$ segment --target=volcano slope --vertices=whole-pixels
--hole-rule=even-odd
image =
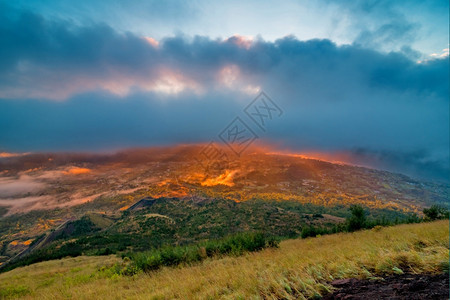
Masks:
[[[306,225],[322,225],[329,228],[348,216],[348,206],[359,203],[368,210],[373,218],[384,218],[392,222],[403,219],[414,213],[420,215],[423,208],[436,204],[446,205],[450,189],[447,184],[419,181],[400,174],[313,159],[303,156],[279,154],[259,148],[250,149],[240,157],[229,161],[217,160],[205,161],[201,155],[204,145],[185,146],[128,150],[114,154],[70,154],[40,153],[0,159],[0,227],[0,263],[7,261],[41,242],[43,237],[71,222],[85,226],[89,234],[107,232],[124,236],[126,231],[130,238],[125,244],[111,243],[111,248],[129,247],[133,233],[143,228],[144,233],[153,232],[153,241],[145,240],[144,245],[157,246],[164,242],[179,244],[194,242],[199,239],[220,237],[233,231],[268,228],[273,234],[291,237],[299,235]],[[165,216],[140,216],[139,212],[130,211],[130,207],[147,197],[155,198],[178,199],[179,205],[160,205],[153,211],[146,213]],[[95,245],[90,249],[82,248],[80,253],[91,254],[106,249],[97,249]],[[73,234],[72,230],[66,230],[67,238]],[[122,220],[129,211],[129,217]]]
[[[414,299],[410,292],[426,290],[422,289],[424,280],[429,275],[447,273],[445,276],[448,280],[449,256],[449,221],[437,221],[435,222],[403,225],[303,239],[294,239],[281,241],[279,248],[272,248],[236,257],[229,256],[220,258],[208,259],[198,264],[174,267],[167,267],[148,273],[139,273],[131,277],[114,272],[116,264],[122,265],[124,260],[115,256],[100,256],[68,258],[39,263],[0,274],[0,295],[5,298],[45,299],[56,298],[113,299],[117,298],[148,299],[290,299],[319,298],[334,293],[341,294],[352,292],[339,290],[345,285],[336,284],[337,280],[356,278],[360,280],[379,280],[370,282],[375,285],[382,278],[390,279],[396,274],[404,273],[407,278],[415,278],[420,273],[419,280],[410,280],[408,284],[417,287],[398,299]],[[431,298],[432,294],[426,294],[424,298]],[[400,291],[403,286],[395,286]],[[392,294],[388,298],[400,295]]]

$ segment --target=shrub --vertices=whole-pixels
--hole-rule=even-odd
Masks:
[[[200,261],[206,258],[221,255],[241,255],[246,252],[258,251],[268,247],[278,247],[279,241],[272,237],[268,237],[259,232],[248,232],[246,233],[241,233],[229,236],[219,240],[211,240],[194,245],[188,246],[169,246],[144,252],[130,254],[124,255],[125,258],[129,257],[132,263],[126,267],[126,270],[121,269],[120,272],[123,275],[131,275],[141,270],[145,272],[156,270],[163,266],[172,266],[186,263],[188,264]]]
[[[302,238],[313,237],[314,237],[318,234],[313,226],[308,226],[310,227],[305,227],[302,229],[301,236]]]
[[[365,228],[367,222],[366,217],[366,215],[363,207],[359,205],[353,205],[350,207],[351,215],[347,220],[348,231],[354,231],[359,230],[363,228]]]
[[[316,227],[311,225],[307,227],[302,228],[301,237],[303,238],[320,236],[323,235],[332,233],[336,232],[332,229],[330,230],[326,228],[322,227]]]
[[[437,205],[432,205],[431,207],[427,209],[426,207],[423,211],[423,212],[427,220],[436,220],[440,219],[449,218],[449,211],[445,208],[441,206]]]

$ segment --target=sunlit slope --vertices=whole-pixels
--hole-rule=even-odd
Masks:
[[[145,299],[165,299],[178,298],[182,299],[231,298],[303,298],[326,293],[330,288],[329,282],[337,278],[356,277],[365,278],[393,273],[408,272],[418,273],[427,272],[439,273],[448,270],[449,252],[449,225],[447,220],[438,222],[407,225],[350,233],[332,235],[309,239],[288,240],[281,243],[279,249],[270,249],[240,257],[226,257],[221,259],[209,260],[197,265],[174,268],[165,268],[157,272],[130,277],[115,275],[107,267],[121,260],[113,256],[105,257],[81,257],[45,262],[14,270],[0,275],[0,296],[22,296],[26,298],[53,299],[65,298],[86,299],[118,299],[122,298]]]
[[[320,160],[302,155],[288,155],[265,152],[264,149],[253,148],[240,157],[232,156],[228,159],[208,159],[202,155],[203,147],[199,145],[131,150],[109,155],[67,154],[31,154],[17,158],[5,158],[0,161],[0,216],[4,214],[8,216],[40,210],[63,210],[67,212],[57,214],[50,212],[48,218],[61,223],[71,214],[79,215],[78,210],[113,213],[136,202],[141,196],[164,197],[186,197],[205,196],[213,198],[225,198],[237,201],[243,201],[255,198],[289,200],[325,206],[360,204],[373,208],[383,208],[419,212],[425,207],[435,204],[446,204],[450,190],[449,184],[424,182],[399,174]]]
[[[300,204],[313,205],[339,210],[354,204],[359,204],[371,209],[380,209],[397,213],[421,213],[424,208],[436,204],[447,206],[450,193],[450,185],[443,183],[424,182],[399,174],[338,163],[333,163],[302,155],[280,154],[261,148],[252,148],[238,158],[230,152],[230,160],[217,159],[207,160],[202,155],[205,145],[182,145],[164,148],[152,148],[128,150],[114,154],[66,154],[62,153],[32,154],[0,159],[0,250],[0,264],[25,250],[40,237],[70,220],[79,219],[87,214],[104,224],[97,224],[103,229],[108,223],[107,218],[95,217],[103,214],[113,218],[120,217],[124,211],[145,197],[175,197],[183,200],[194,201],[226,199],[236,202],[247,202],[252,200],[275,201],[293,201]]]

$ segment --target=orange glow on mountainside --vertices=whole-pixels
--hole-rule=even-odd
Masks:
[[[64,172],[64,174],[69,175],[77,175],[90,173],[91,171],[90,169],[86,168],[72,167],[74,168],[71,168],[67,171]]]
[[[129,207],[129,205],[125,206],[124,206],[119,209],[120,211],[124,211],[128,209]]]
[[[280,155],[293,157],[297,157],[303,159],[308,159],[321,161],[326,162],[330,162],[330,163],[343,165],[347,164],[354,165],[351,160],[349,156],[342,153],[337,154],[321,152],[315,152],[297,153],[275,152],[268,152],[267,155]]]
[[[230,187],[234,186],[233,177],[237,172],[237,170],[232,171],[228,170],[226,170],[224,174],[222,174],[215,178],[211,178],[207,179],[200,184],[203,186],[210,186],[223,185],[230,186]]]

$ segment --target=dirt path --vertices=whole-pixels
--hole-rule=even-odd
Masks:
[[[369,280],[347,279],[336,280],[331,283],[337,290],[333,293],[326,296],[322,299],[409,299],[449,299],[449,274],[433,275],[424,275],[404,274],[387,277],[382,280]]]

